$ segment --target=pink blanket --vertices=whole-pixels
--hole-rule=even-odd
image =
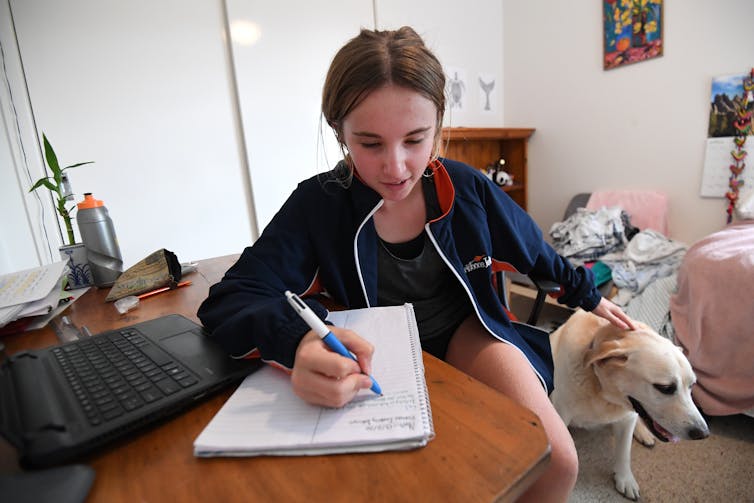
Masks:
[[[740,413],[754,406],[754,221],[746,221],[728,227],[701,240],[689,248],[678,273],[678,293],[671,297],[670,309],[677,341],[683,348],[696,373],[698,381],[692,392],[695,400],[705,413],[712,415],[727,415]]]
[[[641,230],[652,229],[668,237],[668,200],[665,194],[657,191],[643,190],[600,190],[592,193],[585,208],[592,210],[596,210],[602,207],[609,207],[618,206],[627,212],[631,220],[631,224]]]

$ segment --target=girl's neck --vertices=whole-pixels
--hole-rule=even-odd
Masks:
[[[405,199],[398,201],[385,201],[381,208],[375,213],[374,219],[377,232],[380,237],[387,242],[398,243],[409,241],[417,236],[422,232],[426,219],[426,208],[421,183],[417,183],[415,188]]]

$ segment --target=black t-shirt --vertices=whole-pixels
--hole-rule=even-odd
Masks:
[[[407,302],[413,303],[418,326],[422,348],[437,357],[444,359],[450,339],[459,325],[471,313],[471,304],[464,289],[436,250],[427,233],[423,232],[412,240],[402,243],[388,243],[380,239],[378,247],[378,305],[401,305]],[[431,176],[422,178],[428,220],[433,218],[440,213],[434,185]]]

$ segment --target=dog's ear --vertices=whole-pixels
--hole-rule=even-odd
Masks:
[[[585,355],[585,366],[590,366],[595,364],[601,366],[608,364],[613,364],[622,365],[628,360],[627,347],[619,340],[612,339],[606,340],[599,343],[594,342]]]

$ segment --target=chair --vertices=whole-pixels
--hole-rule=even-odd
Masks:
[[[520,273],[506,264],[499,264],[493,263],[492,270],[493,270],[498,296],[506,311],[512,320],[517,321],[517,316],[513,314],[510,302],[510,295],[507,284],[508,280],[521,284],[527,285],[536,289],[536,296],[526,323],[528,325],[536,326],[546,300],[546,295],[553,295],[559,293],[561,289],[560,285],[552,281],[534,277],[527,276]]]

